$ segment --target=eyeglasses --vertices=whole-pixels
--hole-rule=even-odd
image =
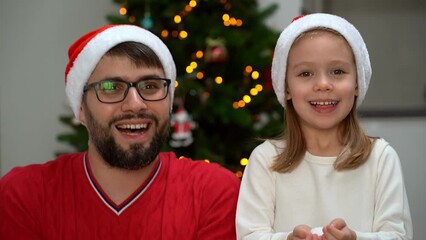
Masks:
[[[168,93],[171,80],[163,78],[149,77],[151,78],[143,79],[137,82],[126,82],[122,80],[117,79],[105,80],[85,85],[83,91],[84,93],[90,89],[93,88],[99,101],[103,103],[117,103],[123,101],[126,97],[128,93],[130,87],[135,87],[139,95],[143,100],[150,101],[158,101],[162,100],[166,98]]]

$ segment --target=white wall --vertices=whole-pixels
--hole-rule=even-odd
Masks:
[[[59,115],[69,111],[64,92],[64,71],[67,60],[67,49],[72,42],[83,33],[107,23],[106,14],[118,11],[119,6],[115,5],[112,0],[30,0],[15,0],[11,1],[0,0],[0,128],[0,176],[9,171],[12,167],[32,163],[43,162],[54,157],[54,152],[66,148],[56,141],[57,134],[68,130],[58,119]]]
[[[279,4],[277,9],[272,16],[269,17],[266,21],[267,25],[279,31],[281,31],[290,23],[292,19],[300,14],[302,10],[302,0],[258,0],[258,4],[261,9],[265,8],[271,4]]]

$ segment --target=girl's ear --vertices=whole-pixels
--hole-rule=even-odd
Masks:
[[[356,84],[355,92],[355,96],[358,96],[359,95],[359,91],[358,84]]]
[[[286,100],[290,100],[292,98],[290,92],[286,86],[285,95]]]

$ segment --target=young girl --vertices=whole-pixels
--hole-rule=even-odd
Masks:
[[[294,20],[282,33],[276,45],[272,67],[273,86],[279,102],[285,109],[286,127],[282,136],[274,140],[267,140],[255,148],[251,155],[243,177],[238,201],[236,222],[238,239],[283,239],[334,240],[413,239],[412,224],[399,157],[393,148],[384,139],[368,137],[363,131],[356,114],[356,110],[363,100],[367,91],[371,75],[371,69],[368,52],[362,37],[355,27],[344,19],[335,15],[317,13],[304,16]]]

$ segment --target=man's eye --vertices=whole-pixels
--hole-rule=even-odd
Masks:
[[[160,86],[159,82],[154,82],[150,81],[152,82],[144,82],[140,87],[141,89],[150,90],[154,90],[160,88]]]
[[[116,84],[113,82],[101,82],[99,86],[100,90],[115,90],[116,88]]]
[[[145,89],[156,89],[159,87],[155,84],[146,84],[145,87]]]

